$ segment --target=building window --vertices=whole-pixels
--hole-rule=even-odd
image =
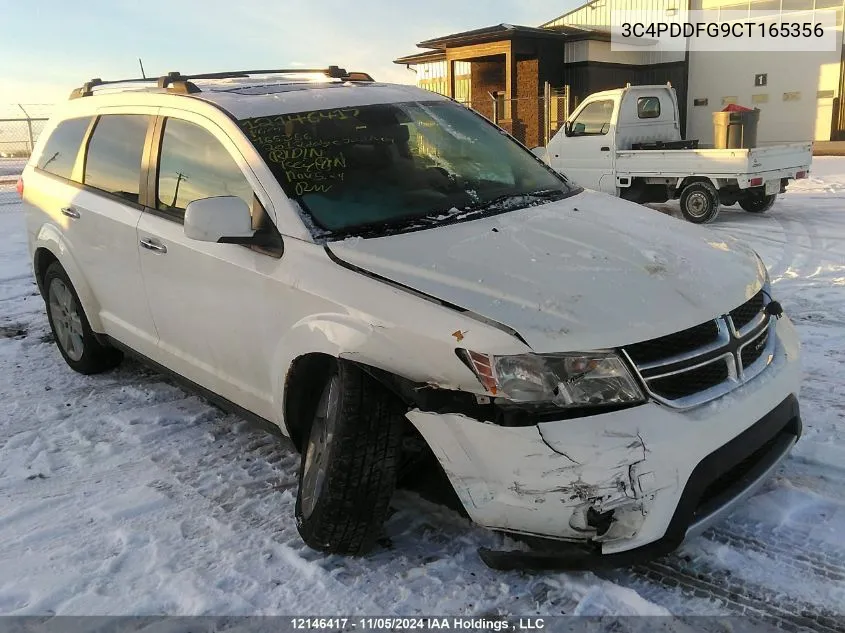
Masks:
[[[648,97],[640,97],[637,101],[637,116],[641,119],[658,118],[661,112],[660,107],[660,101],[658,97],[654,96],[650,96]]]

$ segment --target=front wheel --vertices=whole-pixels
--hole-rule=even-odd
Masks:
[[[709,182],[694,182],[683,189],[680,196],[680,205],[682,214],[688,221],[699,224],[713,222],[719,213],[719,194],[715,187]]]
[[[762,194],[753,194],[739,201],[741,208],[748,212],[755,213],[764,213],[772,207],[776,199],[777,195],[775,194],[768,195]]]
[[[339,361],[324,384],[302,453],[299,478],[299,489],[295,508],[297,528],[306,544],[315,550],[344,555],[364,554],[373,544],[387,515],[395,484],[400,457],[403,413],[400,402],[381,385],[354,365]]]

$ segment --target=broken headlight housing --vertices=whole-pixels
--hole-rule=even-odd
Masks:
[[[457,353],[475,374],[489,395],[518,403],[550,404],[559,407],[576,407],[617,405],[628,406],[645,402],[645,396],[636,380],[620,357],[612,352],[567,353],[496,356],[458,348]]]

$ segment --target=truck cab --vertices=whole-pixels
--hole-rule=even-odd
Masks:
[[[595,93],[586,98],[565,123],[563,129],[549,143],[548,150],[553,166],[573,179],[583,187],[617,195],[617,188],[614,173],[616,150],[631,149],[633,143],[660,141],[681,141],[677,96],[670,85],[657,86],[634,86]]]

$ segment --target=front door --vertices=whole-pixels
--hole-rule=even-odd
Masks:
[[[275,275],[282,261],[278,253],[257,251],[245,246],[198,241],[185,237],[183,219],[186,206],[194,200],[218,196],[237,196],[252,208],[254,224],[268,218],[255,194],[256,188],[239,165],[246,165],[234,145],[217,126],[199,116],[192,120],[171,117],[164,119],[158,162],[156,194],[138,224],[138,248],[148,301],[159,336],[159,361],[186,378],[263,417],[273,420],[273,374],[271,370],[275,326],[281,328],[286,293]]]
[[[548,145],[549,159],[553,168],[562,173],[583,187],[596,190],[604,190],[608,193],[615,193],[615,179],[605,177],[612,175],[614,154],[613,117],[615,103],[613,99],[600,99],[587,102],[578,110],[570,120],[567,130],[562,128]]]

